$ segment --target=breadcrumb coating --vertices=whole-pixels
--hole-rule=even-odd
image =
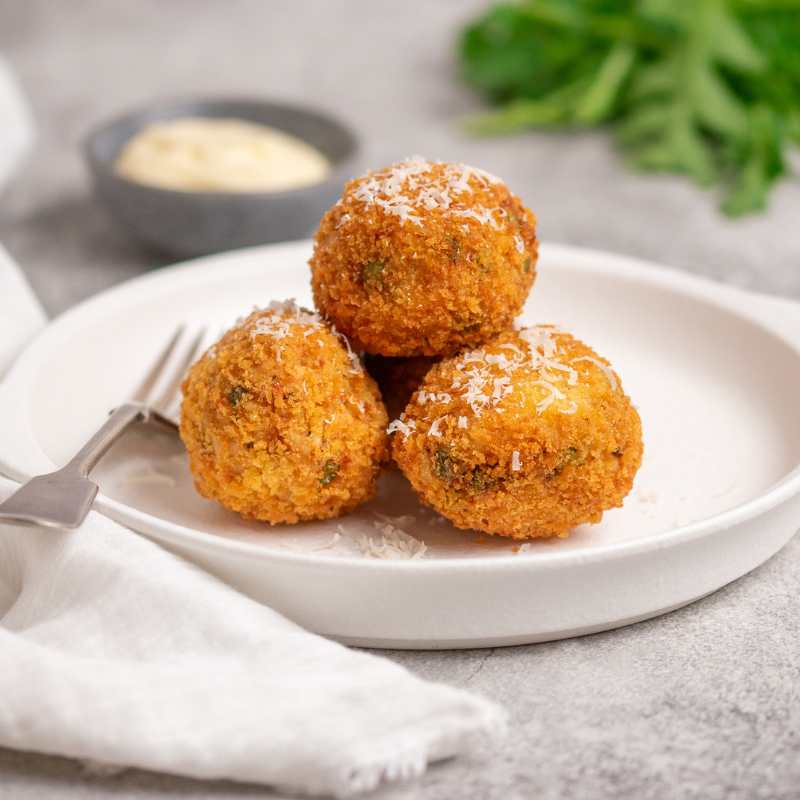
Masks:
[[[482,171],[460,164],[428,161],[415,157],[348,182],[340,200],[324,215],[315,238],[315,248],[310,263],[315,305],[359,350],[383,356],[442,356],[475,346],[508,328],[524,303],[535,278],[538,249],[535,215],[498,179]]]
[[[373,496],[382,462],[387,459],[387,416],[377,388],[345,341],[317,316],[289,302],[254,312],[230,331],[191,368],[184,382],[180,432],[189,454],[189,464],[199,493],[244,516],[277,524],[335,517],[350,511]]]
[[[399,420],[391,423],[393,457],[423,500],[458,526],[517,539],[565,536],[578,524],[600,521],[605,510],[619,506],[631,488],[642,458],[643,448],[640,418],[608,362],[580,341],[550,326],[538,326],[504,333],[482,348],[441,362],[431,369]]]

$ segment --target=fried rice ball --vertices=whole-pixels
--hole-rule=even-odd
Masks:
[[[404,358],[376,356],[367,354],[364,359],[366,369],[376,382],[379,388],[390,419],[400,415],[431,368],[439,359],[434,357],[420,356]]]
[[[315,238],[315,248],[310,261],[315,307],[362,351],[383,356],[443,356],[479,345],[509,327],[521,309],[535,279],[538,250],[534,215],[500,180],[480,170],[465,165],[411,158],[347,183],[342,198],[324,215]]]
[[[188,452],[191,470],[199,493],[244,516],[276,524],[337,517],[373,497],[381,464],[388,457],[387,416],[376,386],[344,340],[332,331],[318,316],[287,302],[253,313],[231,330],[191,368],[183,384],[180,433]]]
[[[565,536],[580,523],[599,522],[605,510],[620,505],[630,490],[643,455],[641,420],[607,361],[577,339],[548,325],[506,332],[481,348],[441,362],[432,368],[400,419],[391,423],[393,457],[424,501],[461,528],[469,528],[516,539]]]

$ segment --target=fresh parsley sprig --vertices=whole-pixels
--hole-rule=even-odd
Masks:
[[[722,210],[734,216],[765,208],[770,188],[787,171],[786,154],[789,147],[800,142],[800,0],[522,0],[495,6],[462,33],[459,51],[465,79],[489,98],[498,108],[469,120],[470,129],[481,134],[502,134],[529,127],[559,129],[609,126],[628,164],[637,169],[683,173],[702,186],[719,185],[723,190]]]

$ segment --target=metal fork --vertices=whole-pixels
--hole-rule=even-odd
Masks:
[[[76,528],[81,524],[90,510],[99,488],[89,477],[91,470],[116,440],[134,423],[155,421],[176,429],[177,419],[176,409],[181,381],[187,369],[201,353],[206,336],[206,328],[192,334],[181,324],[152,365],[132,398],[112,411],[108,419],[66,465],[57,471],[32,478],[4,502],[0,504],[0,523],[27,524],[58,528]]]

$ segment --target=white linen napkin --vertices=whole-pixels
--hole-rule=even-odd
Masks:
[[[141,536],[93,511],[79,530],[67,532],[0,525],[0,746],[62,755],[110,765],[133,766],[199,778],[225,778],[262,783],[296,792],[345,796],[421,774],[430,762],[462,753],[476,745],[485,751],[504,730],[506,714],[496,704],[468,692],[421,680],[387,659],[351,650],[307,632]],[[29,293],[0,292],[0,320]],[[21,283],[8,275],[13,266],[8,259],[0,263],[0,284],[8,288]],[[16,485],[0,477],[0,499],[11,493]]]

